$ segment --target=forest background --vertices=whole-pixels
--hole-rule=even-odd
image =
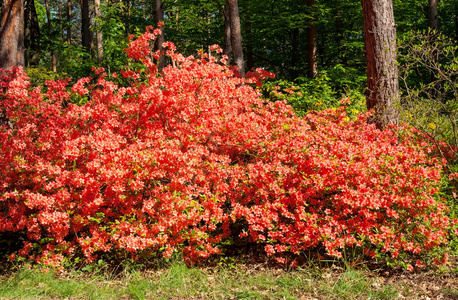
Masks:
[[[219,44],[230,55],[230,43],[227,33],[226,2],[221,0],[205,1],[190,0],[156,1],[137,0],[119,1],[82,0],[78,3],[60,0],[32,1],[25,2],[25,30],[26,66],[30,68],[44,68],[75,79],[87,75],[93,66],[105,68],[109,71],[116,71],[127,64],[127,56],[123,51],[127,46],[129,34],[139,35],[147,25],[156,25],[161,17],[155,16],[157,10],[162,8],[164,25],[165,39],[176,43],[179,52],[188,55],[194,54],[202,48],[206,52],[211,44]],[[319,93],[323,98],[334,96],[338,97],[350,91],[364,92],[366,81],[362,7],[360,1],[340,0],[313,0],[301,1],[279,0],[272,1],[240,0],[238,4],[244,55],[247,70],[260,67],[276,74],[276,78],[285,85],[289,82],[307,85],[309,94]],[[413,31],[433,29],[456,42],[458,38],[458,4],[452,0],[431,1],[409,0],[394,0],[393,4],[398,39],[405,39]]]

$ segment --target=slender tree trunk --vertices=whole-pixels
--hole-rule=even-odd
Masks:
[[[364,37],[366,53],[367,75],[367,83],[366,100],[368,109],[375,109],[375,113],[373,117],[370,121],[376,124],[378,128],[382,129],[387,124],[399,124],[399,115],[397,106],[399,103],[399,92],[398,73],[396,63],[396,27],[394,19],[392,0],[362,0],[363,15],[364,23]]]
[[[89,0],[81,0],[81,13],[82,25],[81,29],[82,37],[82,45],[86,50],[89,54],[91,51],[91,41],[90,34],[91,36],[90,28],[89,7]]]
[[[429,0],[428,3],[428,21],[429,27],[431,31],[435,31],[437,34],[438,28],[438,4],[439,0]]]
[[[142,0],[142,14],[143,20],[146,20],[146,11],[147,7],[146,2],[145,0]]]
[[[238,4],[238,0],[226,0],[226,4],[228,7],[230,24],[231,32],[231,43],[233,58],[236,65],[241,76],[244,77],[245,75],[245,70],[243,54],[241,29],[239,11]]]
[[[54,44],[54,40],[52,36],[52,31],[51,18],[50,14],[49,1],[47,0],[45,0],[46,13],[47,17],[48,33],[50,40],[51,55],[52,67],[52,71],[55,72],[57,71],[57,60],[55,55]]]
[[[71,0],[68,0],[67,5],[67,43],[70,44],[71,44],[71,30],[72,24],[71,26],[72,14],[72,4]]]
[[[99,64],[102,63],[103,57],[103,39],[102,32],[100,27],[100,23],[97,21],[95,24],[96,30],[96,34],[97,54],[97,60]],[[100,18],[100,0],[94,0],[94,11],[95,17],[96,19]]]
[[[156,39],[154,46],[154,51],[161,51],[161,53],[164,49],[162,45],[165,41],[164,22],[164,13],[162,0],[155,0],[155,4],[153,14],[156,25],[161,24],[158,28],[161,29],[161,33]],[[165,55],[161,54],[158,59],[156,63],[157,63],[158,72],[160,73],[164,67],[165,65]]]
[[[315,0],[306,0],[306,4],[313,16],[309,25],[307,29],[307,52],[308,74],[308,78],[314,78],[318,75],[317,66],[317,29],[315,23],[316,19],[315,18],[315,10],[313,6],[315,5]]]
[[[24,5],[25,5],[24,12],[24,31],[25,59],[25,66],[38,65],[39,61],[40,45],[40,32],[39,23],[34,3],[34,0],[25,0]]]
[[[62,41],[64,38],[64,30],[63,25],[62,8],[62,1],[64,0],[59,0],[57,1],[58,7],[58,15],[60,23],[60,27],[61,37]]]
[[[0,20],[0,68],[7,70],[11,70],[13,66],[25,66],[24,31],[24,0],[3,0],[2,2]]]
[[[227,56],[228,56],[229,60],[231,57],[232,50],[231,43],[231,33],[230,18],[230,14],[228,5],[225,5],[224,8],[224,45],[223,54]]]
[[[429,44],[430,48],[431,60],[434,63],[436,63],[438,59],[438,54],[435,43],[437,39],[438,35],[438,0],[428,0],[428,23],[430,31],[429,34]],[[436,80],[437,72],[431,70],[431,82],[434,82]],[[433,97],[437,96],[436,95],[436,90],[433,91]],[[436,89],[440,89],[439,85],[435,84]]]

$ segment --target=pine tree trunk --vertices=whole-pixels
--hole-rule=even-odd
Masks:
[[[81,29],[82,37],[82,45],[86,50],[89,54],[91,51],[91,40],[90,36],[91,34],[90,29],[89,8],[89,0],[81,0],[81,13],[82,25]]]
[[[382,129],[388,124],[399,124],[399,115],[397,105],[399,105],[399,90],[398,73],[396,63],[396,27],[394,19],[392,0],[362,0],[363,15],[364,23],[364,37],[366,53],[367,75],[367,80],[366,103],[368,109],[375,109],[375,113],[370,121],[376,124],[378,128]]]
[[[102,33],[99,21],[95,23],[96,31],[97,56],[97,61],[100,65],[101,64],[103,59],[103,38]],[[100,0],[94,0],[94,10],[95,18],[100,18]]]
[[[25,66],[37,65],[39,64],[40,44],[40,34],[39,23],[37,14],[34,3],[34,0],[25,0],[24,5],[25,5],[24,12],[24,34],[25,56]]]
[[[71,26],[72,14],[72,4],[71,0],[68,0],[67,5],[67,43],[70,44],[71,44]]]
[[[315,24],[315,10],[313,7],[315,4],[315,0],[307,0],[306,3],[313,16],[311,20],[312,22],[307,29],[307,52],[308,74],[308,78],[314,78],[318,75],[317,66],[317,29]]]
[[[45,0],[46,13],[47,17],[48,33],[50,40],[51,55],[52,71],[55,72],[57,71],[57,62],[55,54],[54,45],[54,41],[52,35],[52,29],[50,13],[49,2],[48,0]]]
[[[245,70],[243,54],[241,28],[239,12],[238,4],[238,0],[226,0],[226,4],[228,7],[230,24],[231,34],[231,45],[232,49],[233,59],[236,65],[241,76],[244,77],[245,75]]]
[[[13,66],[25,66],[24,31],[24,4],[23,0],[3,0],[2,3],[0,19],[0,68],[7,70],[11,70]]]
[[[224,8],[224,45],[223,54],[227,56],[230,60],[232,51],[231,42],[231,35],[230,14],[229,10],[228,5],[225,5]]]
[[[162,52],[165,49],[161,46],[165,41],[165,37],[164,26],[162,25],[164,21],[164,13],[162,0],[155,0],[154,13],[153,11],[154,20],[156,24],[161,23],[161,25],[157,27],[161,30],[161,34],[156,38],[154,46],[154,51],[158,51],[158,50]],[[157,63],[158,72],[160,73],[164,67],[165,65],[165,55],[161,54],[158,59],[156,63]]]
[[[430,30],[433,31],[437,32],[438,30],[438,0],[429,0],[428,3],[428,22]]]
[[[64,0],[59,0],[57,1],[58,7],[58,15],[60,23],[60,27],[61,37],[62,41],[64,38],[64,30],[63,25],[62,8],[62,1]]]

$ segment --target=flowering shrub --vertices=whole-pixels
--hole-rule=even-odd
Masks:
[[[2,76],[3,99],[0,104],[9,120],[0,130],[0,232],[18,232],[27,237],[17,254],[51,265],[59,265],[63,258],[84,255],[88,263],[104,252],[117,253],[121,250],[134,256],[161,253],[167,257],[177,250],[192,262],[220,252],[220,244],[235,234],[248,241],[262,243],[268,255],[296,254],[322,244],[329,255],[340,257],[345,246],[361,247],[369,257],[384,252],[396,257],[401,253],[425,253],[446,241],[452,225],[445,213],[448,208],[434,198],[439,186],[440,161],[429,159],[426,146],[407,126],[402,135],[389,128],[382,132],[366,122],[367,113],[352,121],[346,116],[345,107],[306,115],[303,119],[295,116],[290,107],[281,102],[265,104],[252,86],[270,74],[260,70],[247,79],[234,76],[234,71],[212,57],[187,58],[175,53],[173,44],[166,43],[167,53],[174,63],[157,75],[148,44],[158,34],[149,27],[146,33],[130,43],[127,54],[145,65],[142,71],[125,70],[121,75],[131,82],[130,87],[120,87],[107,80],[103,69],[96,70],[96,78],[82,78],[67,92],[65,80],[48,81],[45,87],[30,88],[25,72],[20,69]],[[79,107],[70,101],[72,97],[83,97],[88,101]]]

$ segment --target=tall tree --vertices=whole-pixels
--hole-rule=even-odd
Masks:
[[[231,42],[231,33],[230,14],[228,5],[225,5],[223,10],[224,14],[224,45],[223,54],[228,56],[230,59],[232,51]]]
[[[309,9],[311,17],[311,22],[307,29],[307,51],[308,73],[308,78],[314,78],[318,75],[317,66],[317,29],[315,24],[316,20],[315,13],[315,0],[306,0],[306,4]]]
[[[72,18],[72,4],[71,0],[68,0],[67,5],[67,30],[66,28],[67,34],[67,43],[70,44],[71,44],[71,28],[72,26],[71,22]]]
[[[367,82],[366,101],[368,109],[376,109],[372,121],[376,124],[378,128],[383,128],[388,124],[399,124],[399,114],[397,106],[399,101],[399,90],[398,73],[396,63],[396,27],[394,19],[392,0],[362,0],[363,15],[364,23],[364,37],[366,54],[367,76]]]
[[[89,53],[91,53],[91,34],[90,27],[89,6],[89,0],[81,0],[81,20],[82,24],[81,28],[82,38],[82,45],[86,50]]]
[[[164,12],[162,0],[155,0],[154,7],[153,15],[156,25],[160,24],[158,28],[161,29],[161,33],[156,39],[154,45],[154,50],[162,52],[164,50],[162,45],[165,41],[164,22]],[[157,62],[158,72],[161,72],[165,65],[165,55],[161,54],[158,59]]]
[[[96,45],[97,53],[96,57],[99,64],[102,62],[103,56],[103,38],[99,20],[100,16],[100,7],[101,3],[100,0],[94,0],[94,13],[96,20],[95,24],[96,32]]]
[[[226,0],[226,4],[228,8],[230,24],[231,34],[231,43],[233,58],[234,62],[237,67],[240,74],[243,78],[245,75],[245,70],[243,54],[241,29],[239,11],[238,0]]]
[[[58,7],[58,15],[60,27],[60,35],[62,41],[64,38],[64,26],[62,10],[62,1],[64,0],[59,0],[57,1]]]
[[[50,40],[51,57],[52,65],[52,71],[55,72],[57,71],[57,59],[55,54],[54,45],[54,39],[52,33],[51,15],[50,10],[49,4],[49,0],[45,0],[46,13],[47,17],[48,33]]]
[[[10,70],[14,66],[25,66],[24,31],[24,0],[3,0],[1,8],[0,19],[0,67],[6,70]]]
[[[433,31],[437,32],[438,30],[438,0],[429,0],[428,3],[428,24],[431,31]]]
[[[38,18],[36,10],[34,3],[34,0],[25,0],[24,5],[25,5],[24,12],[24,35],[25,57],[25,64],[28,66],[32,65],[36,65],[39,63],[40,43],[40,31]]]

